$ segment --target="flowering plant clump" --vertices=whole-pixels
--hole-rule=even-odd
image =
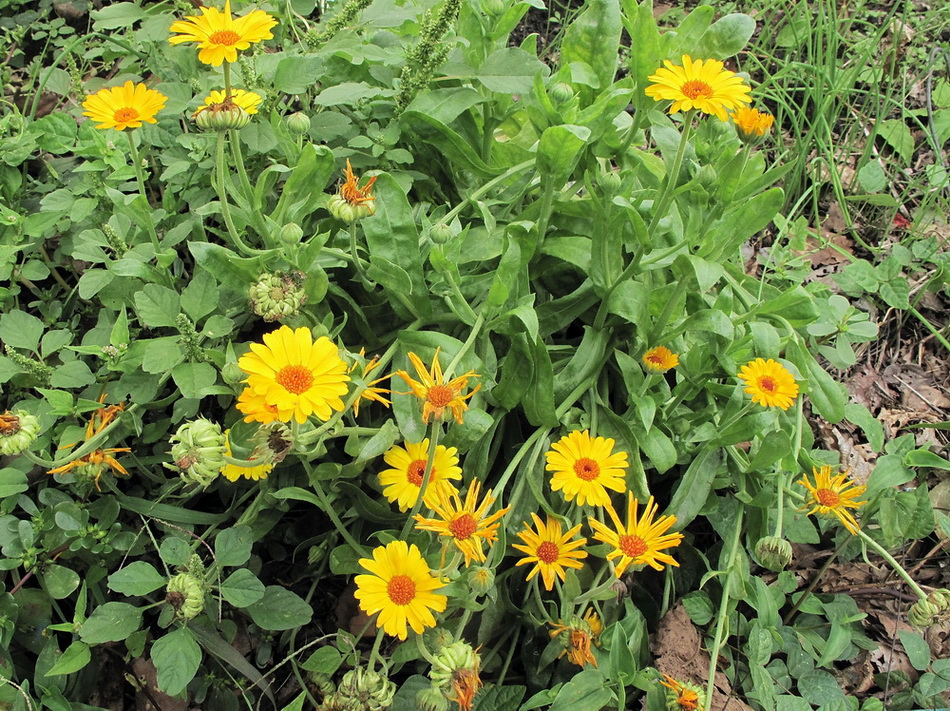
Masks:
[[[871,102],[868,87],[897,87],[895,58],[921,50],[878,37],[837,52],[819,23],[806,24],[827,61],[847,61],[823,74],[784,43],[779,57],[763,51],[792,25],[756,32],[757,18],[707,5],[667,14],[639,0],[584,0],[550,36],[523,35],[532,2],[333,3],[206,0],[205,4],[109,2],[78,18],[8,12],[0,135],[0,608],[1,707],[124,708],[132,702],[214,709],[497,711],[646,708],[697,711],[739,703],[755,711],[841,705],[943,708],[946,672],[923,638],[950,615],[950,598],[939,562],[946,457],[939,375],[947,346],[940,308],[950,267],[939,239],[944,194],[938,156],[947,94],[935,69],[932,112],[909,96]],[[826,670],[873,665],[882,646],[916,673],[897,684],[883,667],[857,681]],[[868,620],[906,618],[896,643]],[[899,361],[904,343],[914,343],[915,368]],[[853,125],[840,127],[828,113],[839,104]],[[820,210],[845,212],[840,233]],[[908,116],[934,130],[908,134]],[[843,84],[860,81],[860,102]]]

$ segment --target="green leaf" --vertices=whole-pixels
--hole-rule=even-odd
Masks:
[[[214,276],[217,282],[243,294],[257,278],[259,273],[259,260],[254,258],[241,258],[234,252],[220,245],[204,242],[188,242],[188,249],[200,265]]]
[[[219,295],[217,285],[214,278],[206,271],[199,269],[181,293],[181,306],[189,317],[196,322],[217,308]]]
[[[0,469],[0,498],[3,498],[21,493],[29,488],[27,476],[24,472],[9,467]]]
[[[90,649],[88,645],[80,641],[73,641],[51,668],[46,671],[46,676],[51,676],[71,674],[85,667],[91,659]]]
[[[97,379],[85,362],[80,360],[73,360],[65,363],[55,368],[50,379],[50,385],[55,388],[68,389],[79,388],[94,383]]]
[[[504,94],[531,93],[535,75],[547,75],[549,70],[538,58],[518,47],[509,47],[497,50],[488,56],[474,76],[489,90]]]
[[[888,454],[877,459],[874,469],[867,480],[868,493],[872,495],[877,492],[905,484],[915,478],[915,474],[909,467],[905,466],[900,455]]]
[[[187,362],[176,365],[172,371],[172,377],[184,398],[199,399],[207,395],[214,394],[213,387],[217,379],[217,371],[210,364],[202,362]]]
[[[293,592],[278,586],[268,586],[265,590],[264,597],[258,602],[245,609],[255,624],[265,630],[276,631],[285,630],[306,625],[311,619],[313,611],[309,604]]]
[[[40,578],[44,587],[53,599],[62,599],[66,598],[74,592],[79,586],[81,581],[79,574],[70,568],[56,564],[52,564],[47,566],[40,575]]]
[[[88,644],[101,644],[107,642],[123,641],[140,627],[142,619],[142,609],[129,604],[120,602],[108,602],[95,609],[79,630],[79,637]]]
[[[0,341],[9,346],[34,351],[38,349],[39,342],[44,330],[43,322],[34,316],[18,310],[5,312],[0,318]]]
[[[328,645],[317,649],[307,660],[300,665],[306,671],[319,674],[331,675],[335,673],[343,663],[343,658],[340,652],[334,647]]]
[[[112,574],[108,578],[108,587],[112,590],[127,596],[143,596],[164,586],[167,582],[165,576],[160,573],[149,563],[142,561],[135,561]]]
[[[559,187],[568,179],[582,155],[582,149],[591,135],[590,128],[566,124],[548,128],[542,133],[537,150],[537,164],[543,183],[554,188]]]
[[[617,67],[622,26],[620,9],[618,0],[591,0],[565,29],[560,48],[560,66],[567,66],[574,62],[584,62],[594,71],[598,79],[598,88],[603,89],[613,83]]]
[[[78,291],[81,298],[90,299],[111,283],[115,277],[114,273],[101,269],[89,269],[83,273],[78,282]]]
[[[177,317],[180,312],[179,301],[179,295],[169,288],[154,284],[146,284],[143,289],[134,295],[134,301],[140,320],[147,326],[151,328],[166,327],[175,327]]]
[[[107,6],[100,10],[93,10],[91,14],[94,28],[99,31],[113,30],[130,27],[136,22],[147,17],[146,11],[135,2],[121,2]]]
[[[703,449],[697,454],[680,481],[674,493],[667,512],[676,517],[675,531],[681,530],[693,520],[705,504],[711,490],[713,481],[721,464],[719,450],[709,449]]]
[[[581,709],[602,709],[613,697],[613,693],[610,689],[603,674],[598,671],[588,669],[578,673],[561,688],[548,711],[577,711]]]
[[[878,293],[884,302],[891,307],[905,310],[910,308],[909,297],[909,285],[906,279],[898,276],[897,278],[881,283],[878,289]]]
[[[641,448],[659,473],[666,472],[676,464],[678,456],[676,449],[671,439],[660,429],[653,427],[648,430],[645,436],[641,436],[639,443]]]
[[[239,566],[244,564],[250,557],[254,539],[253,531],[248,526],[237,526],[222,531],[216,536],[214,545],[216,562],[222,566]]]
[[[844,699],[844,693],[833,675],[823,670],[812,670],[805,673],[798,679],[797,688],[802,697],[814,705],[818,707]]]
[[[517,685],[515,686],[493,686],[482,691],[476,695],[472,710],[477,711],[517,711],[527,688],[523,686]]]
[[[898,633],[903,646],[913,667],[919,671],[924,671],[930,666],[931,658],[931,651],[929,646],[921,635],[910,630],[899,630]]]
[[[788,359],[797,366],[808,382],[807,393],[818,412],[830,423],[836,423],[844,419],[844,409],[848,398],[843,386],[833,379],[817,362],[805,345],[795,341],[789,344],[787,355]]]
[[[540,338],[532,345],[533,376],[530,384],[522,400],[525,414],[529,422],[535,426],[556,427],[559,422],[555,409],[554,394],[553,367],[545,344]]]
[[[155,641],[151,648],[150,657],[157,670],[157,686],[168,695],[176,696],[184,692],[197,672],[201,662],[202,652],[191,631],[186,627],[181,627]]]
[[[879,420],[873,416],[865,406],[858,403],[850,403],[845,406],[844,413],[847,420],[859,426],[862,430],[875,452],[880,452],[884,444],[884,433],[883,426]]]
[[[249,570],[242,568],[235,571],[221,583],[220,590],[221,594],[227,602],[236,607],[241,608],[251,605],[257,602],[264,596],[265,588],[262,582]]]
[[[878,133],[895,151],[905,163],[909,163],[915,147],[914,140],[906,123],[901,119],[889,119],[881,122],[877,127]]]
[[[699,56],[718,59],[723,59],[738,54],[746,45],[755,31],[755,20],[748,15],[740,13],[732,13],[724,16],[714,23],[703,35],[700,42],[703,51]]]
[[[945,470],[950,470],[950,461],[926,449],[915,449],[906,454],[903,461],[904,465],[910,467],[924,467]]]
[[[324,61],[321,57],[308,57],[292,56],[281,59],[277,66],[273,81],[275,90],[289,94],[301,94],[313,87],[323,71]]]
[[[879,192],[885,188],[887,184],[887,177],[879,161],[877,160],[871,160],[862,167],[857,173],[857,180],[863,190],[869,193],[875,193]]]

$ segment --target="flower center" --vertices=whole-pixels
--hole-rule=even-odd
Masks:
[[[770,376],[765,376],[760,378],[759,383],[759,388],[770,393],[774,393],[778,390],[777,384],[774,378]]]
[[[643,555],[649,548],[643,539],[637,536],[626,535],[619,537],[618,546],[623,554],[631,558],[636,559]]]
[[[831,507],[837,506],[841,500],[838,493],[830,489],[817,489],[815,494],[816,498],[822,506]]]
[[[126,123],[134,121],[138,119],[140,115],[136,109],[129,107],[124,107],[114,111],[113,120],[117,123]]]
[[[407,480],[411,483],[419,487],[421,487],[426,466],[426,460],[421,459],[419,460],[412,461],[407,469]],[[430,473],[430,480],[432,479],[435,471],[434,466]]]
[[[574,464],[574,470],[578,477],[585,481],[591,481],[597,478],[600,473],[600,467],[596,462],[589,458],[584,457],[577,460]]]
[[[416,596],[416,586],[412,579],[405,575],[396,575],[387,584],[387,593],[390,599],[394,604],[401,605],[408,605]]]
[[[233,31],[229,30],[220,30],[211,34],[208,41],[212,44],[228,46],[232,46],[241,40],[240,35]]]
[[[472,515],[468,513],[464,513],[449,524],[448,529],[457,540],[465,540],[471,537],[473,533],[477,530],[477,523]]]
[[[431,405],[437,408],[444,408],[453,400],[455,395],[452,389],[445,385],[434,385],[428,389],[426,398]]]
[[[705,82],[698,80],[692,80],[685,83],[681,88],[681,92],[687,97],[694,100],[701,99],[709,99],[713,94],[712,88]]]
[[[664,359],[662,355],[658,353],[654,353],[647,356],[647,360],[655,365],[662,366],[664,363]]]
[[[309,390],[313,383],[313,375],[306,367],[298,365],[288,365],[281,369],[277,374],[275,379],[277,383],[293,394],[299,395]]]
[[[554,563],[559,557],[559,549],[557,545],[550,541],[544,541],[538,546],[536,554],[539,560],[545,563]]]

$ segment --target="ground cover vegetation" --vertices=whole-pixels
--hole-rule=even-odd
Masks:
[[[572,709],[866,711],[944,706],[950,689],[947,482],[947,161],[950,113],[945,16],[922,4],[670,7],[632,0],[595,0],[564,6],[504,0],[227,2],[201,7],[185,2],[0,2],[4,97],[0,110],[0,455],[0,703],[11,709],[241,709],[561,711]]]

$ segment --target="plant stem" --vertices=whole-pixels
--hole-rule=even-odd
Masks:
[[[323,507],[324,511],[329,517],[334,526],[350,547],[360,556],[365,556],[365,551],[343,524],[336,512],[332,504],[329,500],[321,484],[318,480],[311,480],[310,475],[312,470],[309,461],[303,458],[300,458],[308,475],[308,479],[312,481],[312,486]]]
[[[710,650],[710,661],[706,692],[706,700],[704,706],[704,711],[710,711],[716,671],[718,664],[718,655],[723,643],[723,639],[725,630],[730,598],[731,582],[740,541],[744,508],[740,507],[735,524],[735,531],[730,550],[727,564],[725,570],[725,579],[722,585],[722,597],[717,618],[716,629],[713,644]]]
[[[429,449],[425,469],[417,498],[401,531],[399,538],[401,540],[405,540],[412,526],[414,518],[418,513],[422,505],[431,475],[435,456],[441,432],[441,425],[438,420],[434,419],[429,428]]]
[[[483,316],[479,313],[468,337],[461,347],[457,352],[444,371],[444,376],[446,380],[451,378],[455,368],[464,356],[471,348],[484,322]]]
[[[230,237],[239,251],[248,256],[253,256],[264,253],[252,248],[243,241],[238,232],[232,217],[226,188],[227,178],[225,167],[225,143],[226,137],[224,132],[219,132],[217,136],[216,157],[217,191],[222,214]]]
[[[872,538],[864,531],[859,529],[857,535],[880,555],[908,585],[917,596],[922,600],[927,600],[927,595],[906,571],[887,550]]]
[[[684,115],[684,127],[672,168],[666,175],[659,199],[654,205],[653,216],[647,230],[648,236],[652,240],[659,221],[664,217],[672,196],[673,188],[680,172],[688,140],[692,130],[693,111],[687,111]]]
[[[371,652],[368,664],[370,671],[375,671],[377,658],[382,665],[382,659],[379,654],[380,645],[385,634],[384,628],[378,628],[376,637]]]
[[[355,268],[362,284],[367,291],[372,291],[374,285],[367,277],[363,267],[362,261],[359,256],[357,250],[356,222],[351,222],[349,226],[349,238],[350,250]]]
[[[140,157],[133,138],[131,130],[125,132],[129,144],[132,164],[134,169],[140,193],[142,197],[146,211],[150,213],[150,204],[147,193]],[[145,227],[149,234],[156,256],[157,256],[161,249],[154,223],[150,214],[148,214]]]

